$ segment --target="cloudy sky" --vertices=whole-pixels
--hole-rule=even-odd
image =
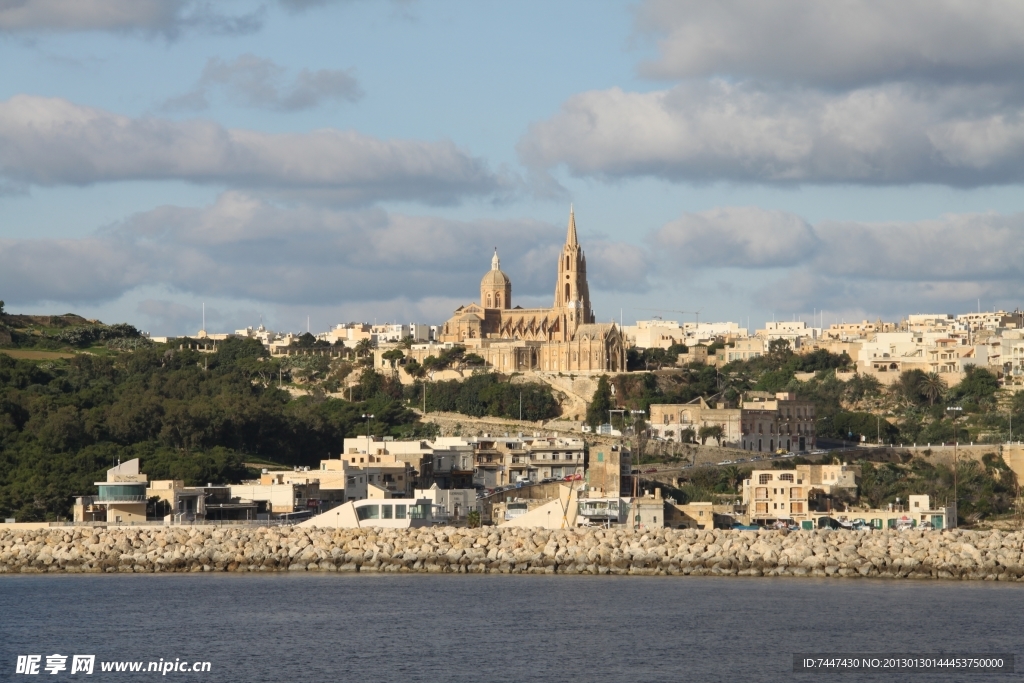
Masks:
[[[75,312],[112,322],[128,321],[155,334],[195,333],[205,302],[209,330],[221,331],[264,321],[274,329],[321,329],[349,320],[442,322],[455,306],[474,299],[494,246],[513,282],[514,303],[548,306],[553,294],[555,260],[572,202],[589,265],[593,303],[599,319],[664,318],[738,321],[755,327],[770,319],[841,320],[1018,307],[1024,295],[1024,4],[1016,0],[848,0],[839,4],[807,0],[478,1],[408,0],[0,0],[0,295],[11,312]]]

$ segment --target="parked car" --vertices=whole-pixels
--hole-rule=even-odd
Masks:
[[[644,470],[645,475],[646,474],[657,473],[659,469],[655,468],[651,468]]]

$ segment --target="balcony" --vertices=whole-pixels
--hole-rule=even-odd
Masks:
[[[95,504],[107,504],[130,503],[144,503],[148,500],[145,495],[137,495],[113,493],[106,495],[101,495],[93,499]]]

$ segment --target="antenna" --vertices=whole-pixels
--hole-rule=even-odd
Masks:
[[[205,302],[203,302],[202,307],[202,320],[203,324],[202,328],[205,332],[206,327],[205,322]]]

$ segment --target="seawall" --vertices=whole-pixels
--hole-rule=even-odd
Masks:
[[[646,532],[590,529],[553,531],[489,527],[474,529],[439,527],[403,530],[209,527],[88,528],[66,527],[43,530],[0,530],[0,573],[273,571],[599,574],[865,577],[1021,581],[1024,576],[1024,532],[948,530],[943,532],[925,531],[731,531],[661,530]]]

